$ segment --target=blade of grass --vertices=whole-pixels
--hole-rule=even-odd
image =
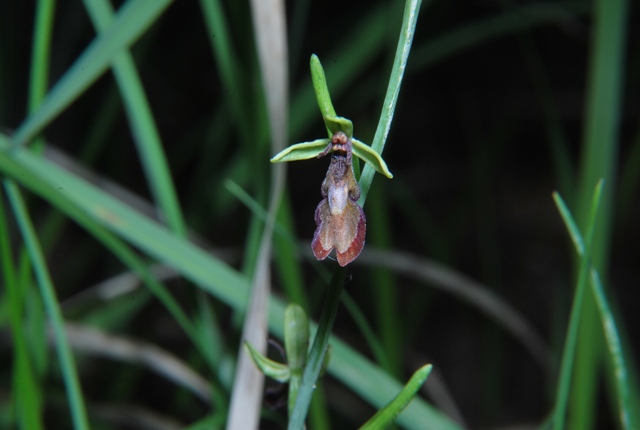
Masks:
[[[34,25],[34,37],[31,61],[31,69],[29,99],[29,111],[34,111],[42,101],[47,91],[50,50],[52,39],[52,33],[55,2],[52,0],[40,0],[37,4],[36,17]]]
[[[621,427],[625,429],[632,429],[636,428],[633,411],[634,407],[633,397],[629,385],[630,380],[625,362],[620,338],[614,316],[609,305],[597,270],[590,268],[590,280],[593,294],[595,299],[608,348],[613,364],[615,380],[619,406],[619,416]],[[574,244],[577,254],[584,258],[585,249],[583,240],[574,219],[565,203],[559,195],[554,195],[556,203]]]
[[[88,421],[82,393],[72,352],[68,342],[64,328],[64,319],[56,295],[55,290],[46,266],[45,260],[40,248],[36,234],[17,186],[12,181],[4,180],[3,184],[8,196],[32,263],[46,310],[55,334],[56,347],[69,401],[69,405],[75,429],[80,430],[89,429]]]
[[[591,261],[591,251],[603,186],[603,181],[600,181],[597,186],[593,195],[590,217],[587,227],[587,234],[580,262],[578,278],[564,347],[555,403],[553,425],[554,430],[560,430],[565,428],[565,418],[574,364],[579,327]],[[569,226],[573,224],[565,215],[570,215],[568,211],[562,210],[561,214],[568,230],[573,231]],[[555,192],[553,196],[557,206],[567,208],[559,194]]]
[[[9,236],[6,226],[2,196],[0,196],[1,227],[4,231],[0,232],[2,247],[5,284],[11,310],[11,325],[14,348],[14,364],[13,383],[16,394],[15,398],[18,422],[25,428],[43,429],[42,414],[42,396],[36,373],[46,368],[46,352],[42,348],[45,342],[38,342],[42,337],[31,336],[25,328],[30,326],[42,333],[44,329],[44,317],[39,300],[34,307],[31,302],[25,302],[31,292],[31,282],[23,283],[18,280],[29,279],[28,251],[23,249],[21,255],[20,276],[16,276],[11,257],[11,250],[8,240]],[[31,56],[28,109],[31,113],[41,102],[47,90],[50,52],[54,13],[54,2],[49,0],[39,0],[37,6],[33,31],[33,44]],[[30,321],[24,318],[25,304],[29,304],[32,311],[27,313],[30,317]],[[5,180],[7,184],[15,185],[9,180]]]
[[[29,141],[91,85],[108,67],[117,54],[130,45],[150,26],[170,4],[172,0],[159,0],[151,2],[144,0],[132,0],[123,6],[107,30],[95,39],[65,74],[50,91],[40,107],[21,124],[14,134],[14,145],[23,145]]]
[[[285,189],[276,221],[277,223],[275,230],[274,245],[277,257],[276,261],[280,282],[283,289],[287,295],[288,301],[299,305],[308,313],[310,312],[308,295],[304,289],[304,279],[301,267],[296,257],[298,248],[295,241],[291,239],[291,235],[283,236],[280,231],[294,232],[294,227],[293,216],[288,193]]]
[[[622,348],[622,344],[615,321],[614,315],[611,310],[604,289],[597,271],[592,268],[590,277],[592,289],[600,315],[600,319],[602,324],[609,353],[613,363],[613,372],[618,404],[618,415],[621,428],[626,430],[639,429],[637,421],[637,403],[634,399],[629,384],[631,379],[626,365]]]
[[[123,50],[113,58],[111,65],[125,105],[127,115],[147,179],[148,184],[160,209],[164,219],[172,230],[181,235],[186,235],[186,228],[165,155],[162,146],[159,134],[140,78],[131,55],[127,50]],[[113,21],[113,11],[110,3],[105,0],[85,0],[84,4],[98,33],[104,35]]]
[[[402,26],[395,57],[383,106],[378,124],[371,147],[380,154],[382,154],[391,125],[409,55],[411,48],[421,2],[421,0],[408,1],[405,3],[405,8]],[[368,162],[362,172],[359,182],[361,190],[361,196],[358,202],[363,207],[376,170],[374,170]]]
[[[49,78],[49,58],[54,16],[54,6],[43,1],[39,1],[36,13],[36,20],[33,30],[32,61],[30,68],[28,113],[35,111],[41,103],[47,90]],[[28,335],[30,340],[29,345],[31,356],[34,360],[35,369],[40,378],[48,373],[49,354],[46,349],[45,336],[45,328],[46,318],[42,304],[34,288],[35,283],[32,278],[32,269],[27,251],[23,248],[19,258],[19,285],[23,286],[23,293],[26,297],[25,320],[26,326],[30,328]],[[40,152],[42,148],[42,139],[37,139],[34,143],[35,151]]]
[[[245,309],[248,290],[248,281],[236,271],[196,246],[174,235],[152,220],[127,207],[109,195],[46,160],[20,148],[10,152],[9,139],[0,132],[0,171],[15,179],[44,198],[74,219],[79,220],[83,216],[100,224],[100,228],[91,234],[98,233],[105,228],[129,241],[143,252],[174,268],[197,285],[234,309],[241,311]],[[400,391],[402,386],[377,366],[337,338],[331,338],[333,352],[328,371],[375,407],[382,407],[390,396]],[[434,430],[454,430],[460,428],[450,420],[421,399],[416,399],[398,418],[398,423],[410,429],[421,430],[427,421]],[[271,330],[276,336],[282,337],[283,318],[285,307],[281,300],[271,297],[269,322]]]
[[[586,231],[592,190],[601,178],[605,180],[601,215],[598,220],[593,245],[593,267],[606,278],[613,217],[613,187],[615,182],[619,129],[621,120],[623,77],[625,58],[628,0],[598,0],[593,3],[593,26],[584,123],[584,137],[577,193],[576,219],[582,231]],[[593,426],[596,408],[597,376],[604,346],[601,332],[597,326],[597,310],[593,299],[590,294],[585,300],[578,338],[578,349],[573,390],[575,394],[571,399],[569,426],[587,430]]]
[[[385,428],[390,425],[415,396],[426,380],[432,369],[432,365],[426,365],[417,370],[400,393],[384,408],[380,410],[359,429],[361,430],[375,430]]]
[[[241,140],[248,148],[252,142],[251,134],[246,126],[246,121],[252,118],[249,105],[244,101],[248,100],[245,83],[246,77],[232,46],[230,33],[221,2],[217,0],[201,0],[200,4],[205,24],[207,28],[207,33],[216,36],[209,38],[213,53],[225,92],[230,96],[224,99],[229,108]]]
[[[398,315],[399,307],[397,282],[393,272],[383,267],[375,266],[371,271],[371,282],[373,289],[377,327],[383,350],[387,352],[386,356],[387,360],[385,368],[389,373],[397,378],[401,377],[403,351],[402,347],[405,343],[404,332],[401,327],[402,318]],[[389,249],[392,245],[390,229],[389,209],[386,203],[386,186],[374,189],[374,194],[370,201],[368,212],[369,217],[372,221],[370,231],[371,243],[380,249]]]
[[[343,304],[358,328],[374,357],[376,362],[388,371],[391,367],[389,361],[387,352],[373,330],[366,317],[353,298],[346,292],[344,292],[342,298]]]
[[[268,310],[271,287],[271,272],[270,267],[272,238],[275,220],[284,186],[286,170],[285,164],[272,167],[269,206],[269,214],[263,230],[249,301],[242,333],[242,338],[226,428],[230,430],[249,430],[258,428],[261,408],[264,377],[241,345],[245,342],[250,343],[253,348],[261,354],[266,354],[268,333]],[[285,146],[288,120],[286,113],[288,109],[288,69],[286,39],[286,24],[284,4],[282,0],[251,1],[253,23],[270,127],[271,151],[277,153]]]
[[[2,270],[2,278],[6,302],[8,307],[13,349],[13,388],[15,395],[13,399],[14,416],[17,423],[16,427],[27,428],[36,430],[43,429],[42,404],[42,397],[36,376],[33,371],[34,367],[31,361],[27,344],[28,339],[23,320],[24,294],[21,294],[13,263],[3,197],[0,193],[0,266]]]

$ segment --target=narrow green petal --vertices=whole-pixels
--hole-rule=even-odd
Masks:
[[[325,150],[331,139],[326,138],[324,139],[320,139],[309,142],[305,142],[292,145],[275,155],[270,161],[273,163],[295,161],[308,159],[316,157]]]
[[[389,170],[385,162],[382,158],[379,153],[369,146],[362,142],[356,139],[352,139],[353,146],[352,150],[353,154],[360,158],[368,164],[378,172],[389,178],[393,178],[393,176]]]
[[[244,342],[245,350],[262,373],[271,378],[280,382],[285,383],[290,379],[290,371],[288,366],[270,359],[264,356],[260,353],[247,342]]]
[[[313,86],[319,107],[323,117],[329,116],[334,117],[337,115],[332,104],[326,81],[325,73],[318,57],[314,53],[310,60],[310,66]]]

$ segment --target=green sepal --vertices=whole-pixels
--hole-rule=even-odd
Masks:
[[[426,380],[433,366],[429,364],[422,367],[416,371],[400,393],[388,404],[384,408],[380,410],[359,429],[361,430],[372,430],[383,429],[390,425],[415,396],[417,392]]]
[[[337,116],[334,108],[332,104],[328,88],[324,71],[320,61],[316,54],[312,54],[310,61],[310,66],[313,86],[319,108],[323,117],[329,116],[330,117],[335,117]]]
[[[309,322],[306,314],[302,307],[294,304],[290,304],[285,311],[284,326],[284,341],[287,358],[287,362],[291,372],[302,371],[305,365],[308,351],[310,333],[309,332]]]
[[[289,146],[270,159],[272,163],[304,160],[316,157],[325,150],[327,146],[332,140],[328,138],[323,139],[318,139],[313,141],[300,143]]]
[[[393,176],[389,170],[385,162],[377,151],[376,151],[368,145],[354,138],[352,140],[352,153],[364,161],[369,164],[378,172],[391,179]]]
[[[353,124],[349,119],[337,116],[336,112],[333,106],[329,92],[324,71],[319,58],[313,53],[310,62],[310,66],[313,86],[319,108],[325,123],[329,136],[333,136],[338,131],[343,131],[350,139],[353,135]]]
[[[325,115],[323,118],[326,126],[329,131],[332,137],[336,132],[341,131],[345,133],[350,140],[353,136],[353,125],[352,121],[346,118],[337,116],[333,116]]]
[[[264,356],[252,347],[246,340],[244,343],[245,349],[261,372],[267,376],[282,383],[285,383],[289,381],[291,374],[289,367],[285,364],[279,363]]]

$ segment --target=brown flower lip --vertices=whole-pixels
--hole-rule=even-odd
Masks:
[[[366,231],[366,218],[362,209],[357,203],[360,196],[360,189],[353,173],[352,160],[352,143],[345,133],[339,131],[334,134],[330,143],[319,157],[332,153],[331,161],[325,179],[322,184],[321,191],[323,199],[319,204],[315,213],[315,219],[317,226],[312,243],[312,249],[317,260],[323,260],[335,249],[338,262],[341,266],[345,266],[357,258],[364,246]]]

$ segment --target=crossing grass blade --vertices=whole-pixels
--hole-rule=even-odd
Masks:
[[[116,56],[135,41],[150,26],[155,22],[158,17],[170,4],[172,0],[161,0],[150,2],[143,0],[133,0],[125,4],[106,30],[93,41],[65,74],[50,91],[40,107],[24,121],[16,131],[13,137],[14,145],[21,145],[26,143],[36,135],[104,73]]]
[[[637,429],[637,416],[630,376],[625,361],[622,344],[613,312],[612,312],[597,270],[589,266],[589,280],[599,313],[600,319],[612,364],[618,407],[618,413],[621,429]],[[577,254],[584,260],[586,247],[572,214],[559,194],[555,193],[554,199],[567,229],[572,239]],[[563,371],[560,378],[559,391],[564,396],[568,395],[570,377],[565,374],[565,368],[563,359]],[[597,206],[602,190],[602,180],[594,192],[592,211],[596,211],[593,207]],[[554,424],[556,428],[562,428],[562,419],[559,415],[561,411],[557,409]],[[575,345],[575,334],[578,330],[574,327],[571,342]],[[566,404],[567,398],[558,401],[563,404],[562,409]],[[588,226],[591,230],[595,223],[595,219]],[[568,335],[567,345],[570,340]],[[593,239],[587,237],[587,241]]]
[[[3,194],[0,193],[0,265],[3,285],[5,286],[2,301],[6,306],[6,310],[9,314],[9,319],[13,344],[13,388],[14,392],[13,403],[16,411],[15,419],[20,426],[36,430],[44,428],[42,412],[42,397],[41,386],[38,384],[28,346],[28,335],[25,330],[23,313],[25,298],[24,290],[20,288],[13,261],[11,247],[9,241],[9,232]]]
[[[30,257],[43,301],[55,336],[55,342],[62,373],[66,388],[74,426],[75,430],[89,430],[89,425],[84,400],[72,351],[66,336],[64,325],[64,319],[56,295],[55,289],[51,280],[37,237],[36,233],[17,185],[9,180],[4,180],[3,184],[8,196],[17,222],[22,234],[24,242]]]
[[[180,235],[186,235],[186,229],[182,214],[167,162],[153,115],[132,56],[128,51],[124,50],[113,58],[111,65],[122,96],[143,167],[147,177],[147,182],[161,211],[164,219],[173,231]],[[110,3],[105,0],[86,0],[85,6],[99,34],[104,34],[109,28],[114,19]]]
[[[554,411],[553,428],[559,430],[565,428],[566,410],[574,367],[577,340],[585,294],[587,288],[588,276],[591,263],[591,249],[596,223],[603,183],[600,181],[594,193],[590,219],[587,225],[587,234],[580,262],[578,279],[574,295],[569,324],[565,341]],[[559,194],[554,194],[554,199],[559,207],[566,207]],[[578,232],[574,227],[567,228],[573,236]],[[561,214],[566,215],[569,211],[563,210]],[[574,225],[568,221],[567,225]],[[575,239],[574,243],[578,243]]]
[[[425,365],[414,373],[414,374],[403,389],[388,405],[381,409],[369,420],[359,430],[375,430],[388,427],[409,403],[413,399],[417,392],[423,385],[431,371],[432,365]]]

